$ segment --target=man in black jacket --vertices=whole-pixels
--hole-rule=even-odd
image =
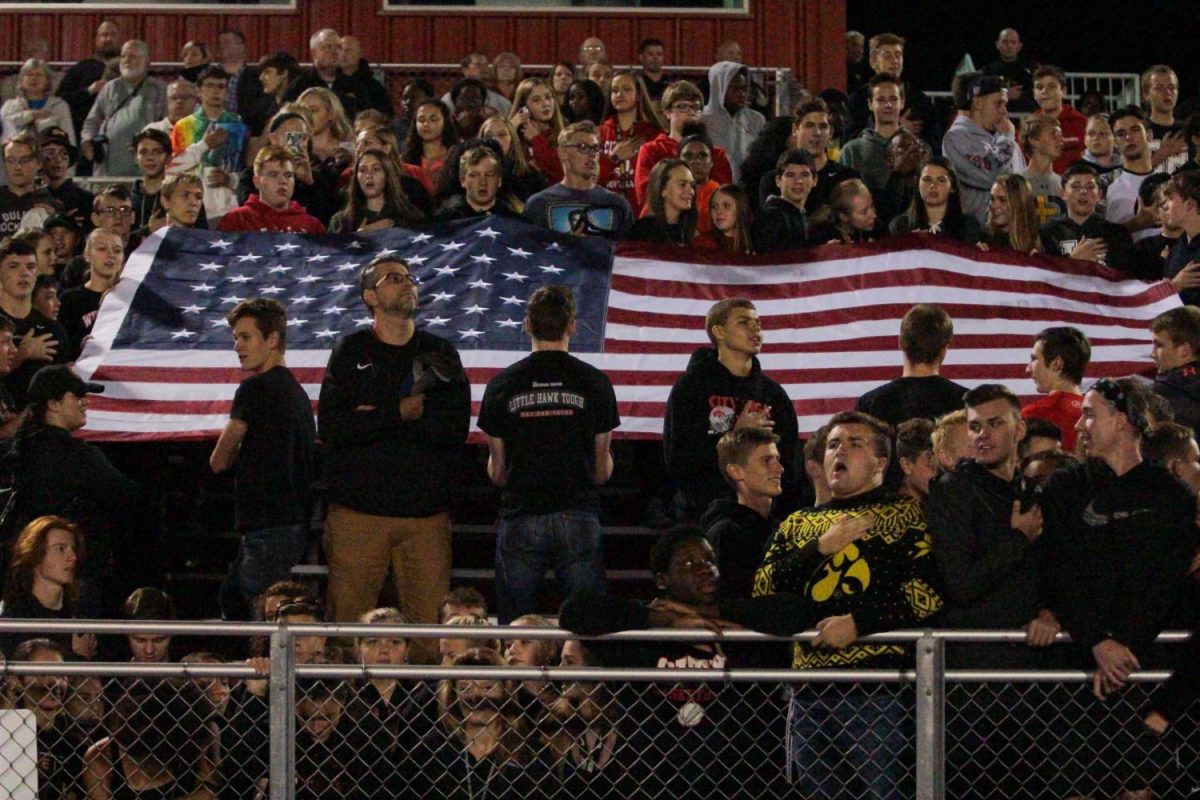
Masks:
[[[1040,229],[1039,238],[1047,254],[1068,256],[1109,266],[1135,277],[1143,277],[1139,274],[1131,236],[1125,228],[1105,219],[1103,215],[1095,212],[1101,198],[1098,181],[1099,171],[1091,164],[1080,162],[1069,166],[1063,173],[1061,195],[1067,210],[1065,214],[1047,221]]]
[[[767,196],[753,227],[752,238],[761,253],[796,249],[808,245],[809,221],[805,209],[806,202],[817,181],[817,167],[811,154],[804,149],[789,149],[781,155],[776,163],[775,182],[780,194]]]
[[[295,101],[307,88],[329,88],[338,98],[348,119],[352,121],[358,113],[368,107],[366,88],[358,81],[342,71],[342,43],[336,30],[325,28],[313,34],[310,40],[310,49],[313,67],[299,74],[288,87],[284,96],[285,101]]]
[[[356,37],[344,34],[341,38],[342,54],[342,72],[360,83],[364,91],[364,109],[369,108],[379,111],[390,119],[394,115],[393,103],[386,87],[375,78],[368,61],[364,56],[361,41]]]
[[[1158,371],[1151,389],[1170,404],[1176,421],[1195,431],[1200,424],[1200,310],[1193,306],[1184,306],[1163,312],[1151,322],[1153,341],[1151,353]]]
[[[416,623],[434,624],[439,600],[449,591],[450,551],[449,503],[459,452],[467,436],[470,412],[469,385],[456,350],[448,341],[416,327],[417,281],[403,260],[387,254],[375,258],[359,273],[360,292],[374,319],[373,328],[352,333],[335,344],[321,389],[318,421],[320,435],[325,444],[330,506],[323,542],[330,569],[328,598],[337,621],[351,621],[378,604],[378,594],[391,568],[405,615]],[[414,643],[414,660],[434,661],[433,639]]]

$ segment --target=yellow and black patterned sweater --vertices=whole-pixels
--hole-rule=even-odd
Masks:
[[[853,614],[859,636],[916,626],[941,609],[943,602],[939,592],[935,561],[931,555],[931,540],[921,504],[906,498],[897,498],[879,489],[862,495],[795,512],[775,531],[754,581],[754,596],[793,595],[789,601],[774,608],[774,615],[791,605],[792,632],[797,632],[828,616]],[[905,647],[885,644],[853,644],[841,650],[815,649],[804,643],[794,645],[793,668],[880,667],[902,664]],[[872,512],[878,520],[864,537],[827,557],[819,554],[818,540],[842,514],[857,516]]]

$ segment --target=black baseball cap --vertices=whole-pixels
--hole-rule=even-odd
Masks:
[[[58,145],[63,147],[67,150],[69,162],[72,166],[75,164],[78,152],[77,148],[72,144],[68,135],[61,127],[53,126],[41,131],[38,137],[39,145],[42,149],[50,145]]]
[[[67,393],[81,395],[104,393],[104,385],[84,381],[66,365],[50,365],[42,368],[35,373],[28,387],[27,394],[30,399],[46,401],[60,399]]]

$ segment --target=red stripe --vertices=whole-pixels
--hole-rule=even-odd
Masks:
[[[844,341],[794,342],[771,342],[771,331],[767,331],[765,352],[769,354],[788,353],[841,353],[883,351],[894,351],[897,347],[897,336],[865,337]],[[647,342],[631,340],[607,339],[604,346],[605,353],[630,353],[689,354],[706,345],[697,343]],[[965,335],[955,334],[952,349],[1019,348],[1031,347],[1031,336],[1016,334],[1000,334],[996,335],[974,334]],[[1108,346],[1147,345],[1144,339],[1106,339],[1089,339],[1093,348]]]
[[[246,370],[217,367],[199,367],[188,365],[185,356],[181,355],[181,365],[176,367],[100,365],[91,379],[99,381],[186,384],[227,384],[237,386],[250,375]],[[318,384],[322,382],[325,368],[307,368],[289,368],[299,382]]]

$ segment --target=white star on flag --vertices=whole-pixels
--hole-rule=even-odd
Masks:
[[[460,337],[464,339],[470,339],[482,337],[483,332],[475,329],[469,329],[467,330],[459,330]]]
[[[463,311],[468,314],[482,314],[490,309],[483,307],[477,304],[470,305],[472,306],[463,307]]]
[[[322,262],[329,259],[331,257],[327,254],[321,254],[308,257],[306,259],[307,262]]]
[[[220,319],[209,320],[209,324],[213,327],[229,327],[228,321],[224,317],[218,318]]]
[[[410,243],[417,244],[423,243],[432,239],[432,235],[424,233],[416,234]]]
[[[287,243],[283,244],[274,246],[277,251],[283,252],[287,252],[293,250],[300,249],[300,245],[293,243]]]
[[[308,284],[316,282],[319,280],[319,277],[314,275],[307,275],[309,276],[304,276],[298,279],[296,283],[303,284]]]
[[[314,335],[319,338],[331,338],[337,335],[337,331],[329,329],[325,329],[320,331],[315,332]]]
[[[250,262],[254,262],[260,260],[262,260],[263,256],[254,254],[247,254],[243,255],[236,256],[238,263]]]
[[[519,247],[515,248],[508,247],[507,249],[513,257],[527,258],[533,254]]]
[[[191,285],[191,289],[194,291],[203,292],[209,292],[216,288],[205,283]]]
[[[180,308],[183,313],[199,313],[203,311],[203,307],[196,305],[191,305]]]
[[[452,251],[456,252],[460,250],[464,247],[464,243],[458,242],[451,242],[447,243],[443,243],[439,245],[445,253]]]
[[[263,287],[263,288],[259,290],[259,293],[265,295],[270,295],[277,294],[285,292],[284,288],[272,285],[272,286]]]
[[[547,273],[554,274],[559,274],[565,271],[564,270],[554,265],[545,265],[538,268]]]
[[[523,274],[515,272],[500,273],[508,280],[522,282],[529,280],[529,277]]]
[[[344,313],[347,309],[343,307],[334,305],[326,309],[322,312],[324,315],[339,314]]]
[[[358,327],[372,325],[374,321],[372,317],[369,316],[356,319],[354,324]]]
[[[439,292],[431,295],[431,300],[434,302],[439,302],[452,300],[455,296],[451,293]]]
[[[212,262],[209,262],[200,264],[200,271],[218,271],[224,268],[223,264]]]
[[[232,246],[233,242],[221,239],[210,243],[210,246],[215,248],[222,249]]]
[[[522,322],[505,318],[507,319],[497,320],[496,323],[500,328],[517,328],[521,327],[521,323]]]
[[[285,273],[291,270],[293,268],[285,266],[281,264],[270,268],[267,271],[268,274]]]
[[[425,263],[429,258],[422,256],[410,256],[405,259],[410,266],[419,266]]]
[[[375,254],[375,258],[385,257],[393,254],[399,251],[398,250],[390,248],[385,247],[379,251]]]
[[[423,321],[426,325],[433,326],[445,326],[450,320],[447,318],[436,316]]]
[[[486,238],[494,239],[500,236],[500,234],[489,226],[482,230],[476,231],[476,235],[480,237],[488,237]]]
[[[490,283],[481,279],[469,282],[468,285],[471,288],[480,288],[485,289],[491,287],[493,284]]]
[[[245,298],[237,296],[227,296],[221,298],[221,302],[225,304],[237,305],[239,303]]]
[[[517,297],[513,296],[506,297],[502,297],[504,304],[508,304],[523,305],[526,301]]]
[[[229,281],[235,283],[245,283],[253,281],[253,277],[248,275],[240,275],[238,276],[233,276],[229,278]]]
[[[444,275],[452,278],[461,268],[457,267],[444,266],[435,268],[434,273],[438,275]]]
[[[296,318],[297,319],[289,319],[287,322],[287,327],[300,327],[308,324],[308,320]]]
[[[345,283],[340,283],[330,287],[330,291],[335,292],[339,292],[347,290],[353,288],[353,285]]]
[[[197,335],[195,334],[197,333],[184,329],[172,332],[171,337],[173,340],[182,339],[186,339]]]
[[[308,304],[314,301],[315,298],[308,296],[299,296],[291,299],[291,304],[297,304],[301,305]]]
[[[358,265],[354,262],[349,261],[341,263],[335,267],[335,271],[345,271],[352,270],[356,269]]]
[[[477,263],[481,263],[487,265],[494,263],[496,259],[485,254],[483,255],[471,256],[471,260]]]

